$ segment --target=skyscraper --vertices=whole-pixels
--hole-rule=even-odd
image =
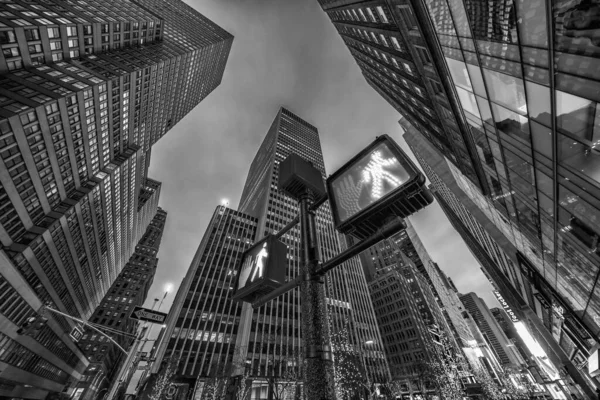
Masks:
[[[157,360],[153,365],[152,373],[157,374],[164,363],[174,362],[177,367],[175,381],[196,386],[201,395],[204,380],[217,373],[227,364],[233,362],[240,321],[242,307],[239,303],[232,301],[237,275],[237,271],[243,252],[250,247],[254,240],[257,223],[256,218],[219,205],[215,210],[190,266],[177,293],[168,317],[167,326],[157,352]],[[149,391],[150,384],[145,384]]]
[[[142,305],[146,299],[149,289],[152,284],[158,263],[157,255],[166,221],[167,213],[159,207],[157,212],[136,247],[135,251],[121,272],[100,304],[91,316],[90,321],[111,336],[123,349],[128,350],[133,343],[133,339],[137,333],[138,323],[129,317],[134,307]],[[104,337],[90,329],[86,329],[79,345],[90,362],[82,380],[78,384],[73,396],[74,400],[83,400],[94,399],[102,390],[107,389],[117,376],[118,368],[125,359],[124,353]],[[130,334],[129,337],[109,331],[116,330]]]
[[[551,311],[536,304],[540,295],[533,282],[519,268],[519,253],[495,222],[502,219],[489,204],[490,200],[481,195],[475,196],[476,192],[467,184],[464,177],[440,154],[421,137],[412,126],[407,126],[404,137],[431,182],[432,192],[453,226],[461,236],[481,266],[482,270],[516,315],[516,323],[523,325],[523,329],[529,332],[553,364],[558,367],[562,366],[577,383],[584,387],[590,383],[586,382],[585,371],[578,372],[577,368],[581,368],[581,363],[576,360],[578,352],[577,347],[585,348],[585,331],[575,318],[563,319],[558,313],[559,309]],[[571,341],[578,344],[564,347]],[[469,190],[470,198],[463,189]]]
[[[446,157],[455,175],[460,175],[461,190],[486,214],[505,239],[517,251],[507,252],[508,258],[516,262],[517,273],[532,297],[528,303],[545,318],[544,322],[562,348],[559,365],[583,367],[591,349],[600,339],[600,297],[595,294],[600,266],[597,238],[600,232],[598,153],[598,92],[599,78],[596,73],[600,53],[597,41],[597,5],[586,0],[528,1],[460,1],[430,0],[358,2],[321,0],[321,4],[336,26],[370,84],[403,115],[419,136]],[[587,386],[596,386],[587,375]]]
[[[147,178],[151,146],[219,84],[233,37],[179,0],[155,1],[93,0],[73,1],[19,1],[0,2],[0,170],[7,172],[0,175],[0,241],[3,246],[1,278],[16,291],[12,299],[1,303],[0,313],[7,318],[1,329],[4,351],[1,360],[9,365],[0,372],[0,378],[8,382],[0,388],[1,395],[39,398],[50,392],[61,392],[66,383],[79,380],[88,362],[65,333],[70,331],[74,322],[52,314],[45,334],[33,339],[16,335],[17,328],[44,304],[82,319],[89,319],[129,259],[155,213],[158,199],[157,183]]]
[[[178,372],[182,379],[198,377],[200,382],[211,376],[220,365],[240,360],[254,380],[252,397],[266,396],[267,388],[266,377],[283,375],[287,369],[299,369],[303,353],[300,320],[300,296],[297,288],[255,310],[248,304],[240,305],[231,301],[237,270],[242,252],[252,243],[281,229],[298,214],[298,204],[277,190],[279,163],[293,152],[309,161],[326,176],[317,128],[281,107],[252,163],[241,198],[239,212],[219,207],[212,219],[184,281],[178,292],[163,341],[158,353],[158,360],[177,360]],[[352,260],[326,275],[326,299],[330,314],[331,330],[348,331],[348,345],[359,357],[371,380],[381,381],[389,375],[381,341],[362,268],[358,260]],[[346,242],[334,231],[329,205],[325,204],[317,212],[317,220],[321,259],[325,260],[340,252]],[[281,240],[288,246],[287,280],[293,278],[299,273],[300,234],[297,226],[282,236]],[[158,361],[152,372],[159,372]]]
[[[472,292],[459,297],[473,318],[480,330],[486,340],[495,353],[497,358],[503,366],[511,367],[514,369],[520,369],[526,361],[520,355],[506,336],[490,310],[482,299]]]
[[[297,154],[311,163],[326,177],[322,152],[317,128],[286,109],[281,107],[251,165],[240,202],[239,210],[258,218],[256,240],[281,229],[299,213],[298,203],[277,191],[279,164],[291,153]],[[325,287],[330,319],[330,329],[337,332],[347,329],[349,333],[348,341],[353,350],[360,354],[367,372],[372,380],[381,381],[388,373],[380,337],[361,263],[354,258],[327,274]],[[245,304],[242,314],[238,346],[247,346],[248,352],[247,357],[252,360],[253,367],[266,372],[269,355],[259,344],[266,337],[274,337],[284,351],[283,357],[300,345],[300,300],[299,289],[294,289],[255,311]],[[345,239],[334,230],[329,203],[325,203],[317,212],[317,230],[322,262],[341,252],[346,244]],[[295,278],[300,272],[300,231],[297,227],[282,236],[282,240],[289,248],[289,262],[286,275],[287,279]]]

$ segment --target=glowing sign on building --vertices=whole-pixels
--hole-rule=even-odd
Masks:
[[[233,298],[237,300],[251,302],[256,298],[267,293],[280,285],[284,283],[287,264],[286,254],[287,250],[286,246],[273,236],[268,236],[258,242],[244,253],[238,275],[238,281],[236,287],[236,292]]]
[[[519,322],[519,320],[508,304],[504,299],[502,295],[497,291],[493,291],[498,301],[502,306],[505,311],[509,316],[511,319],[513,323]]]
[[[430,204],[433,200],[431,194],[424,188],[425,178],[408,157],[388,135],[382,135],[327,179],[327,188],[336,226],[342,233],[350,233],[359,238],[365,238],[383,225],[389,216],[397,216],[403,218]]]

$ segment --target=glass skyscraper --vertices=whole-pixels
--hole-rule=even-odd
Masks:
[[[575,344],[568,345],[571,350],[565,350],[565,343],[583,343],[583,328],[575,318],[565,318],[559,313],[560,307],[541,306],[542,294],[519,268],[520,258],[517,250],[508,240],[494,222],[497,217],[487,205],[490,200],[481,195],[475,196],[476,191],[469,191],[470,197],[461,188],[470,187],[465,184],[466,178],[460,174],[444,156],[436,151],[412,126],[407,126],[401,121],[406,128],[404,137],[431,182],[430,189],[453,226],[463,239],[481,265],[481,269],[517,316],[513,322],[520,322],[543,350],[543,357],[547,357],[555,367],[562,366],[562,370],[568,373],[564,378],[568,380],[570,376],[581,386],[593,385],[583,370],[582,357],[582,353]],[[553,366],[546,375],[557,377]],[[543,371],[544,366],[537,362],[537,367]],[[549,390],[553,390],[553,385],[545,384]],[[462,181],[462,187],[457,181]]]
[[[71,315],[87,320],[95,310],[130,257],[156,212],[160,185],[147,177],[151,146],[167,132],[220,83],[233,37],[180,0],[153,1],[97,0],[9,0],[0,2],[0,194],[0,242],[3,248],[1,278],[11,296],[0,302],[2,362],[7,365],[0,373],[0,396],[41,398],[50,392],[60,392],[79,380],[89,361],[67,336],[75,322],[52,314],[44,332],[34,339],[17,335],[17,328],[44,304]]]
[[[419,135],[447,158],[462,191],[485,213],[513,249],[506,256],[515,264],[518,281],[525,279],[523,296],[539,315],[562,349],[559,365],[574,365],[583,369],[592,346],[598,342],[600,331],[600,298],[597,285],[600,269],[600,255],[598,250],[600,189],[598,141],[600,137],[599,107],[598,42],[599,4],[585,0],[491,0],[483,1],[411,0],[385,0],[370,2],[320,0],[321,4],[342,36],[369,83],[402,114]],[[588,387],[599,385],[586,377]]]

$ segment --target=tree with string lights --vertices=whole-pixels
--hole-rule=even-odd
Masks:
[[[360,399],[365,392],[369,393],[374,392],[373,384],[371,383],[364,365],[361,352],[356,350],[355,346],[350,343],[349,332],[347,326],[337,332],[332,334],[332,340],[331,340],[334,357],[334,376],[336,396],[340,400],[349,400]]]

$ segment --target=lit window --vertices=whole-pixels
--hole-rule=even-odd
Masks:
[[[389,23],[389,21],[382,7],[381,6],[377,6],[376,8],[382,22],[385,23]]]
[[[366,8],[369,17],[373,23],[376,23],[377,21],[373,12],[371,8],[369,7]]]

